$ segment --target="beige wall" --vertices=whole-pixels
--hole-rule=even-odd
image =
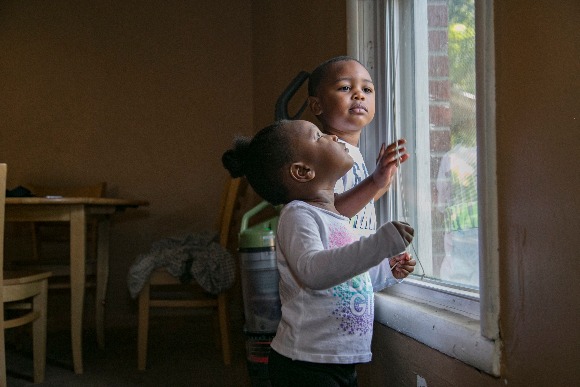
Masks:
[[[0,161],[9,163],[9,188],[28,181],[78,183],[107,180],[112,195],[150,200],[150,208],[120,215],[113,226],[111,281],[107,324],[135,323],[134,306],[125,289],[125,276],[131,261],[157,238],[185,228],[201,229],[214,222],[224,175],[218,156],[229,146],[234,133],[255,131],[273,119],[275,98],[299,70],[309,70],[328,57],[345,53],[345,3],[337,1],[231,1],[204,2],[199,9],[194,2],[172,2],[155,5],[145,2],[4,2],[0,11],[0,71],[2,90],[0,101]],[[570,386],[579,375],[578,285],[580,238],[577,162],[580,147],[577,21],[580,11],[577,1],[506,1],[496,1],[494,14],[496,25],[497,124],[501,300],[501,332],[504,343],[502,379],[492,378],[378,324],[375,329],[374,361],[361,369],[361,386],[415,386],[417,374],[425,377],[429,386]]]
[[[134,324],[136,304],[128,295],[126,280],[128,268],[138,254],[148,251],[150,242],[186,229],[197,231],[213,227],[226,174],[219,158],[238,131],[252,132],[253,115],[251,3],[247,1],[213,1],[200,4],[192,1],[149,2],[145,1],[7,1],[0,8],[0,111],[0,161],[9,163],[8,188],[29,182],[73,185],[106,180],[111,196],[144,199],[151,203],[147,209],[131,210],[114,218],[111,249],[111,277],[107,309],[107,324]]]
[[[252,0],[253,59],[254,107],[254,122],[257,129],[264,127],[274,119],[275,105],[277,98],[296,75],[301,71],[311,72],[319,63],[334,56],[346,54],[346,11],[343,1],[329,0],[301,1],[292,1]],[[291,101],[289,113],[294,114],[307,96],[305,84]],[[315,117],[306,111],[302,118],[316,122]]]

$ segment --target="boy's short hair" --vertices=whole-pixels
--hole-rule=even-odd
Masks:
[[[308,96],[316,96],[319,86],[326,76],[329,68],[332,64],[345,61],[354,61],[359,63],[364,67],[360,61],[353,57],[347,56],[338,56],[327,60],[320,64],[314,69],[310,75],[309,79],[308,88]]]

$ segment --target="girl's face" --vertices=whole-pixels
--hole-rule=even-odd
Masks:
[[[360,63],[351,60],[332,63],[327,74],[320,84],[316,95],[311,103],[312,110],[324,124],[324,132],[335,134],[344,139],[354,134],[359,136],[361,129],[373,120],[375,112],[375,89],[368,71]]]
[[[350,170],[354,162],[347,149],[344,143],[338,142],[338,137],[334,135],[323,134],[318,127],[312,123],[307,121],[292,121],[290,130],[294,130],[296,134],[293,138],[293,145],[294,153],[299,160],[295,160],[310,166],[315,172],[318,179],[328,179],[333,188],[337,180]]]

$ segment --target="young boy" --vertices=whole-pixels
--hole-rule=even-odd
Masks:
[[[335,205],[341,214],[351,218],[351,224],[360,237],[367,236],[375,232],[377,225],[374,201],[381,197],[389,188],[398,164],[405,162],[408,158],[404,146],[405,140],[401,139],[387,147],[382,143],[375,170],[370,176],[358,146],[362,129],[373,120],[375,112],[375,89],[370,74],[362,64],[352,57],[340,56],[323,62],[311,74],[308,85],[309,107],[319,120],[324,133],[335,135],[346,144],[350,154],[354,160],[354,164],[350,171],[339,180],[335,187]],[[393,275],[397,280],[407,277],[410,267],[404,262],[394,257],[390,262],[390,267],[393,267]],[[386,276],[389,284],[394,284],[389,270],[384,269],[376,275]]]

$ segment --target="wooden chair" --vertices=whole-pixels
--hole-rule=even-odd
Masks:
[[[138,299],[139,310],[138,317],[138,370],[146,370],[149,321],[150,308],[211,308],[216,310],[219,324],[223,361],[225,365],[231,365],[231,359],[229,333],[229,322],[227,296],[226,291],[214,296],[204,292],[200,285],[194,283],[183,285],[178,278],[172,276],[165,269],[156,269],[152,273],[148,281],[140,292]],[[219,234],[221,246],[227,247],[230,236],[233,214],[239,203],[241,178],[229,180],[222,196],[221,214],[219,219]],[[173,295],[182,294],[184,288],[188,290],[188,298],[177,298],[169,294],[170,286],[177,291]],[[162,297],[154,297],[154,287],[163,289]]]
[[[34,373],[33,379],[36,384],[44,382],[46,358],[47,302],[47,295],[48,277],[52,274],[48,272],[28,271],[4,271],[4,237],[6,180],[7,168],[6,164],[0,164],[0,266],[2,270],[0,274],[0,386],[7,386],[6,374],[5,329],[12,328],[32,323]]]

